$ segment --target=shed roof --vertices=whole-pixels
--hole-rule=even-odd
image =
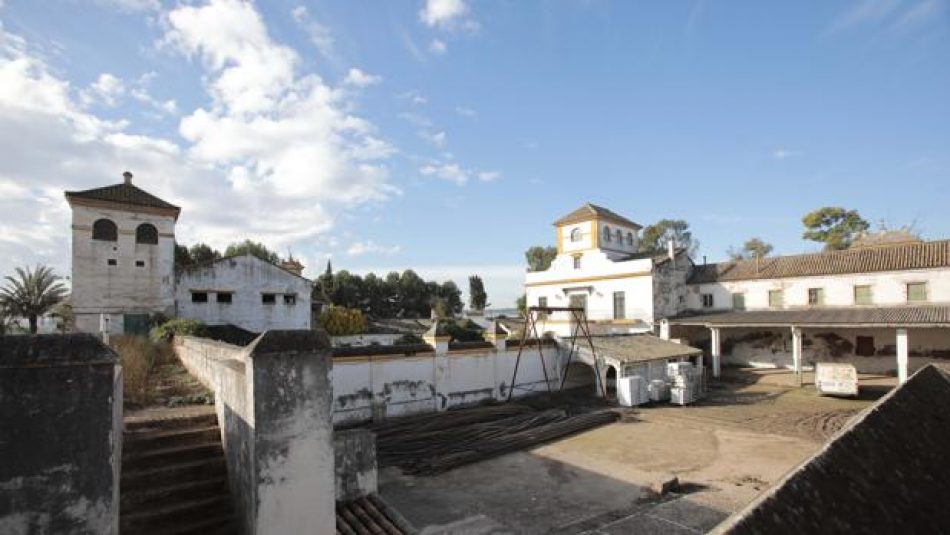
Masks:
[[[653,335],[645,334],[636,334],[634,335],[593,336],[591,338],[596,352],[601,355],[611,357],[625,363],[643,362],[702,354],[701,350],[687,345],[661,339]],[[583,339],[578,338],[576,342],[579,348],[585,351],[588,347]]]
[[[174,212],[176,219],[180,212],[180,208],[149,193],[128,182],[124,182],[108,186],[79,191],[68,191],[64,194],[70,203],[76,200],[84,200],[97,201],[115,204],[139,207],[155,208]]]
[[[809,276],[832,275],[950,267],[950,239],[926,242],[909,242],[869,247],[852,248],[847,250],[762,258],[758,260],[743,260],[696,266],[688,282],[694,284],[747,280]]]
[[[730,326],[766,327],[771,326],[870,326],[889,327],[912,326],[924,327],[929,326],[950,326],[950,305],[923,305],[918,306],[869,307],[859,306],[843,308],[822,308],[779,310],[763,310],[716,312],[704,314],[686,315],[669,318],[670,324],[683,325]]]
[[[585,221],[593,219],[602,219],[628,226],[634,227],[638,229],[642,228],[642,226],[606,208],[587,202],[585,204],[555,221],[553,225],[558,226]]]
[[[750,503],[747,507],[728,518],[715,529],[714,533],[747,534],[854,533],[943,533],[950,524],[950,509],[946,505],[950,490],[950,464],[946,459],[946,447],[950,438],[950,365],[929,365],[918,371],[903,385],[893,390],[850,422],[823,448]]]

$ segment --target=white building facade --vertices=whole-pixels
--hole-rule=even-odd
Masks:
[[[238,256],[225,258],[203,265],[192,267],[179,273],[176,278],[176,315],[181,318],[198,320],[209,325],[222,325],[231,324],[256,333],[274,329],[311,329],[311,281],[293,272],[249,254]]]
[[[526,301],[529,306],[584,308],[589,323],[596,326],[599,333],[627,334],[653,331],[658,314],[674,314],[685,304],[685,287],[683,283],[689,274],[692,262],[681,249],[659,255],[638,253],[640,225],[602,207],[587,203],[555,222],[558,254],[547,271],[527,272],[525,283]],[[572,336],[575,325],[570,313],[555,312],[541,317],[540,330],[562,336]]]
[[[105,329],[114,334],[147,332],[150,317],[159,314],[169,316],[174,314],[174,251],[175,225],[181,209],[133,186],[131,173],[125,173],[123,183],[84,191],[64,193],[72,211],[72,300],[76,330],[95,333]]]

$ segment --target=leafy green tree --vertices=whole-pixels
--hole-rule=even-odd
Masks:
[[[516,307],[520,314],[524,317],[527,313],[527,309],[526,296],[524,293],[521,297],[517,298],[516,303]]]
[[[525,257],[530,271],[544,271],[548,269],[558,253],[556,247],[550,247],[532,246],[525,251]]]
[[[439,290],[439,294],[441,298],[445,303],[446,309],[449,314],[454,316],[462,312],[463,304],[461,297],[461,291],[453,281],[445,281],[441,286]]]
[[[803,238],[809,240],[824,243],[824,250],[840,250],[847,249],[857,237],[869,229],[870,225],[856,210],[848,210],[842,207],[823,207],[805,215],[802,219],[805,230]]]
[[[205,243],[198,243],[190,247],[189,252],[191,259],[195,264],[199,264],[212,262],[221,258],[221,253]]]
[[[330,305],[320,316],[318,320],[320,324],[327,332],[330,336],[340,336],[360,334],[366,331],[366,320],[360,310]]]
[[[68,293],[66,287],[61,283],[60,279],[50,267],[38,265],[34,269],[26,268],[15,268],[16,276],[5,276],[7,283],[0,291],[0,303],[13,317],[24,317],[28,319],[31,334],[36,334],[38,327],[38,317],[50,312],[55,306],[65,299]]]
[[[473,275],[469,277],[469,305],[472,310],[481,311],[485,309],[488,304],[487,301],[487,296],[482,279],[477,275]]]
[[[643,228],[639,251],[653,253],[662,253],[668,251],[668,241],[673,240],[676,248],[685,248],[691,256],[695,254],[699,246],[699,241],[694,238],[688,223],[684,220],[678,220],[662,219],[654,224]]]
[[[227,246],[224,253],[226,257],[241,255],[249,253],[261,259],[275,264],[280,262],[280,258],[278,254],[270,250],[261,243],[247,239],[242,242],[233,243]]]
[[[774,249],[772,245],[756,237],[745,240],[742,248],[738,250],[731,248],[726,252],[733,260],[752,259],[759,259],[767,257]]]

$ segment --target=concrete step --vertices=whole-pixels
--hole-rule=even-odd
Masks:
[[[128,432],[124,433],[123,458],[145,451],[194,444],[207,443],[220,441],[220,428],[216,425],[209,426],[150,430],[146,431]]]
[[[130,490],[122,489],[120,504],[121,512],[133,512],[142,508],[162,507],[179,501],[200,499],[229,492],[228,481],[226,475],[217,475],[208,478],[189,480],[178,483],[171,483],[157,486],[153,485],[136,490]]]
[[[196,444],[190,444],[158,449],[154,449],[133,453],[127,456],[123,456],[122,464],[124,469],[135,470],[158,466],[167,466],[172,464],[194,460],[200,460],[219,457],[223,457],[223,449],[220,441],[214,441]]]
[[[133,468],[123,463],[121,482],[121,490],[122,494],[147,488],[153,488],[218,477],[227,477],[226,464],[223,456],[215,456],[210,458],[177,462],[170,462],[164,465]]]
[[[206,427],[218,425],[216,412],[208,412],[207,413],[195,414],[177,415],[173,413],[167,416],[142,419],[141,420],[125,419],[124,424],[124,429],[127,434],[155,430],[164,430],[185,428]]]
[[[229,495],[221,494],[196,500],[187,500],[160,507],[150,507],[146,509],[120,515],[120,529],[123,534],[130,533],[177,533],[182,529],[213,518],[219,518],[233,515],[233,506]]]

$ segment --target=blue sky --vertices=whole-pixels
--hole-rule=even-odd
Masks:
[[[551,221],[586,201],[602,204],[645,225],[662,218],[686,218],[701,243],[699,255],[721,261],[728,247],[759,235],[783,254],[815,250],[817,245],[801,240],[801,215],[822,205],[843,205],[893,227],[912,223],[926,238],[950,238],[947,188],[950,163],[950,0],[870,0],[850,2],[673,2],[417,0],[413,1],[331,1],[0,0],[0,270],[42,261],[69,273],[69,222],[62,191],[116,183],[125,169],[135,172],[137,184],[184,207],[177,237],[184,242],[206,241],[218,246],[249,236],[302,258],[314,274],[331,256],[335,267],[361,272],[413,268],[424,276],[464,282],[470,273],[484,276],[492,304],[509,307],[520,293],[526,247],[554,243]]]

